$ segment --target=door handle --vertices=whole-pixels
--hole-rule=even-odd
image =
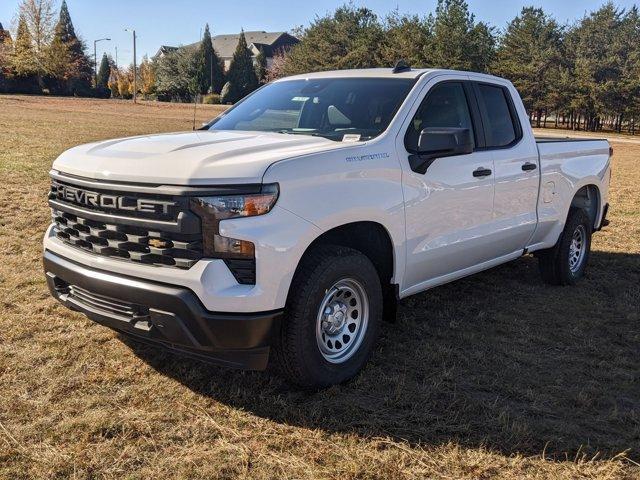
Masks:
[[[523,167],[521,167],[523,171],[531,171],[536,169],[537,167],[537,165],[535,163],[527,162],[526,163],[521,166]]]
[[[473,172],[473,176],[476,177],[482,177],[489,176],[492,174],[492,170],[483,168],[484,167],[480,167]]]

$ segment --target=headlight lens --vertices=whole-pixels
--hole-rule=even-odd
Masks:
[[[253,243],[246,241],[219,236],[219,223],[223,220],[244,217],[263,215],[271,211],[277,200],[279,193],[278,184],[263,185],[259,193],[232,195],[225,195],[205,197],[196,197],[191,200],[191,209],[201,218],[203,238],[203,249],[206,256],[217,258],[254,258],[255,250]]]

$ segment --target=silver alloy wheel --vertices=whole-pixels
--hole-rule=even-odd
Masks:
[[[338,364],[349,360],[356,352],[360,346],[367,330],[369,313],[369,303],[368,296],[363,286],[353,278],[346,278],[340,280],[327,290],[324,298],[321,303],[317,316],[316,329],[316,338],[318,347],[322,355],[328,362]]]
[[[578,225],[574,231],[571,243],[569,249],[569,266],[572,273],[576,273],[580,268],[586,255],[586,231],[583,225]]]

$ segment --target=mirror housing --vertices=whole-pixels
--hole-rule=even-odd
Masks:
[[[434,127],[422,129],[419,137],[417,152],[409,157],[410,165],[413,171],[423,174],[427,171],[428,167],[437,159],[451,156],[464,155],[472,153],[474,149],[474,142],[470,129],[466,128],[446,127]]]

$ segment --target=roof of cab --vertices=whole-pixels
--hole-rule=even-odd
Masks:
[[[351,69],[327,71],[315,72],[302,74],[284,78],[280,80],[303,79],[328,78],[342,77],[341,78],[349,77],[354,78],[417,78],[426,73],[437,71],[432,69],[408,69],[397,73],[393,73],[393,68],[371,68],[369,69]]]
[[[415,69],[411,68],[394,73],[393,68],[372,68],[368,69],[352,69],[325,71],[308,73],[282,78],[276,81],[285,81],[295,79],[299,80],[304,79],[338,78],[395,78],[416,79],[423,76],[430,76],[446,74],[451,74],[465,76],[471,76],[477,79],[484,79],[492,81],[497,81],[506,82],[506,80],[495,76],[473,72],[442,69]]]

